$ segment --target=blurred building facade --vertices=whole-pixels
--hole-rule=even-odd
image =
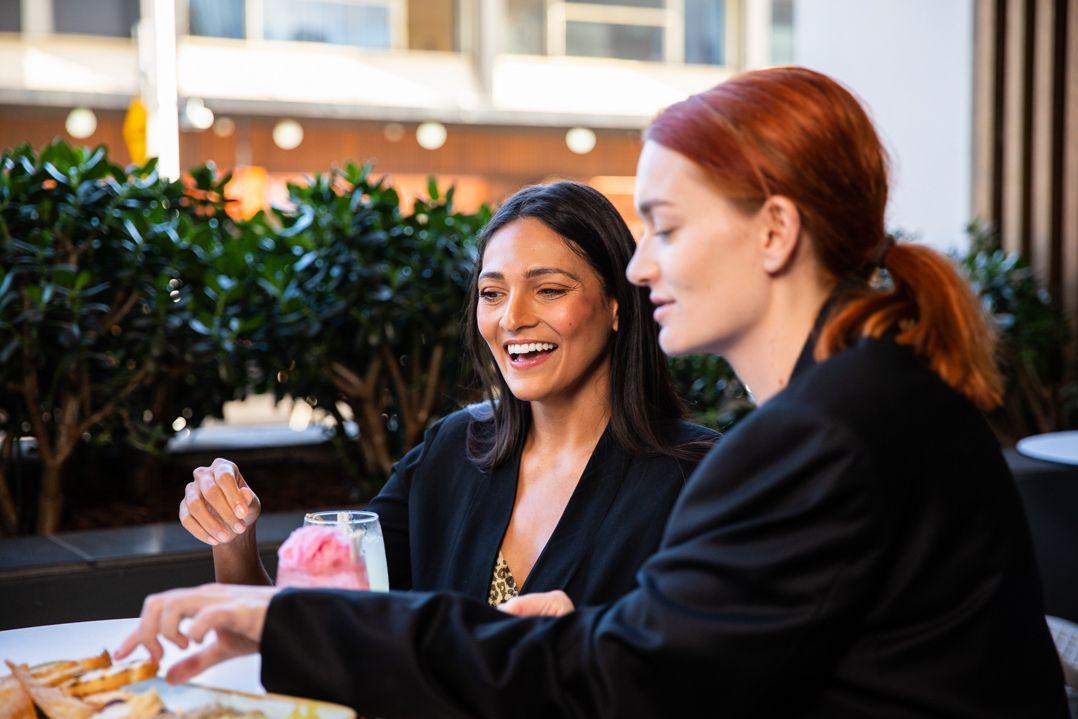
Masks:
[[[690,93],[709,87],[746,65],[747,55],[768,53],[770,0],[155,0],[0,0],[0,147],[28,141],[38,145],[70,131],[69,115],[74,108],[90,109],[97,124],[82,142],[106,142],[120,162],[131,160],[122,139],[122,120],[132,98],[141,96],[148,107],[150,155],[160,155],[167,173],[211,159],[224,168],[238,168],[247,194],[264,191],[267,202],[280,201],[285,180],[348,161],[371,161],[407,192],[420,190],[429,174],[457,184],[459,201],[465,206],[498,201],[522,185],[561,176],[592,182],[628,212],[640,130],[658,109]],[[179,120],[170,132],[170,114]]]
[[[371,161],[407,194],[420,191],[430,173],[455,184],[463,207],[500,200],[524,184],[561,177],[587,181],[609,195],[632,222],[631,195],[640,131],[656,110],[744,69],[793,62],[820,69],[842,80],[865,100],[892,155],[893,189],[888,222],[942,249],[960,247],[966,222],[977,217],[999,225],[1007,248],[1023,250],[1078,327],[1078,0],[469,0],[0,0],[0,147],[29,141],[37,145],[64,134],[88,144],[105,143],[122,163],[131,159],[121,133],[125,113],[136,96],[148,106],[148,149],[169,173],[209,160],[237,172],[236,191],[250,209],[283,199],[285,181],[350,160]]]

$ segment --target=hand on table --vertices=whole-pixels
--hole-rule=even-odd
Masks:
[[[138,628],[127,638],[115,653],[116,659],[124,659],[139,645],[145,646],[155,661],[159,661],[164,653],[158,637],[162,637],[185,650],[191,640],[201,644],[210,630],[216,631],[216,641],[172,666],[165,678],[174,684],[184,682],[214,665],[229,659],[258,651],[269,603],[280,588],[258,586],[210,584],[199,587],[177,589],[148,596],[144,603]],[[192,620],[183,632],[179,629],[181,621],[188,618]]]
[[[560,616],[570,613],[575,609],[573,603],[563,591],[555,590],[556,591],[518,595],[498,607],[501,611],[518,616]]]
[[[230,543],[247,532],[248,528],[254,524],[260,513],[260,501],[247,484],[235,463],[219,458],[214,460],[210,467],[198,467],[193,472],[194,480],[186,486],[185,495],[179,506],[179,517],[182,525],[196,538],[212,546]]]

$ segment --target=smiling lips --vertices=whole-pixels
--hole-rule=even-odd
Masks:
[[[516,369],[527,369],[538,365],[545,361],[552,353],[558,349],[558,345],[546,342],[507,342],[503,346],[510,360],[510,365]]]
[[[649,299],[655,307],[653,314],[655,321],[661,324],[663,318],[670,310],[674,302],[675,301],[658,296],[653,295]]]

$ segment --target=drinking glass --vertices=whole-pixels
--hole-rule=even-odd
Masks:
[[[389,591],[387,562],[383,537],[377,514],[373,512],[354,510],[331,510],[307,513],[304,518],[304,526],[314,526],[335,527],[347,537],[350,543],[354,561],[365,564],[371,591]]]

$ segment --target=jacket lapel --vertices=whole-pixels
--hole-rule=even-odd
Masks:
[[[519,452],[490,473],[483,476],[462,522],[462,526],[457,537],[455,549],[449,555],[451,581],[448,585],[462,587],[465,595],[486,601],[495,560],[510,519],[515,498],[520,456]]]
[[[521,592],[538,592],[566,588],[592,544],[593,540],[620,489],[631,457],[618,446],[609,424],[591,456],[551,536],[522,587]]]

